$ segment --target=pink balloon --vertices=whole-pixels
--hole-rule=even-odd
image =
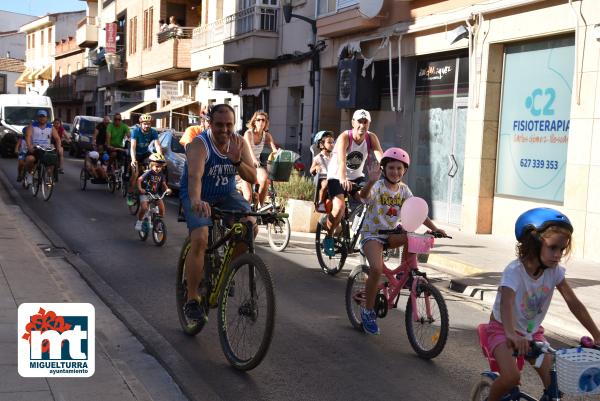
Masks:
[[[428,205],[424,199],[417,197],[412,197],[403,202],[400,212],[402,226],[406,231],[411,232],[415,231],[425,221],[428,216]]]

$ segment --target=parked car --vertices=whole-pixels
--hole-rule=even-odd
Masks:
[[[93,134],[98,123],[102,122],[102,118],[93,116],[75,116],[73,121],[71,135],[72,139],[71,146],[69,150],[69,155],[78,157],[84,154],[83,153],[92,149]]]
[[[163,153],[167,161],[167,164],[165,174],[167,178],[168,187],[179,190],[181,177],[183,173],[183,168],[186,161],[185,149],[179,142],[179,141],[183,133],[174,131],[170,129],[167,129],[159,134],[159,141]]]

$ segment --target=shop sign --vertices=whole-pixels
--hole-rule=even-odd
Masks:
[[[129,92],[125,91],[115,90],[114,97],[114,101],[118,103],[137,102],[141,102],[144,100],[144,96],[143,91],[133,91]]]
[[[116,53],[116,44],[117,28],[117,24],[113,22],[114,23],[107,23],[105,27],[106,37],[106,41],[105,52],[108,53]]]
[[[173,98],[174,97],[179,95],[178,88],[178,82],[168,81],[160,81],[159,92],[160,90],[160,98],[164,100],[169,100]]]
[[[499,131],[496,194],[510,195],[550,201],[560,202],[564,200],[566,162],[569,136],[574,52],[574,42],[573,37],[511,46],[506,48],[500,124]]]

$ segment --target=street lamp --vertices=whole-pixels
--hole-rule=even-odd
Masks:
[[[309,46],[312,52],[311,81],[313,88],[312,126],[311,130],[313,133],[318,131],[319,118],[318,114],[320,97],[320,52],[317,48],[316,35],[317,37],[317,27],[316,20],[300,15],[292,13],[292,0],[281,0],[282,10],[285,22],[289,23],[293,17],[304,21],[310,24],[312,29],[312,42]],[[300,132],[300,145],[301,143],[301,134]]]

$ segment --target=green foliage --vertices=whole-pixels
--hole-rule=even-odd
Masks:
[[[312,179],[301,175],[294,169],[291,174],[288,182],[275,182],[274,184],[278,199],[283,205],[289,199],[294,199],[312,201],[314,197],[314,183]]]

